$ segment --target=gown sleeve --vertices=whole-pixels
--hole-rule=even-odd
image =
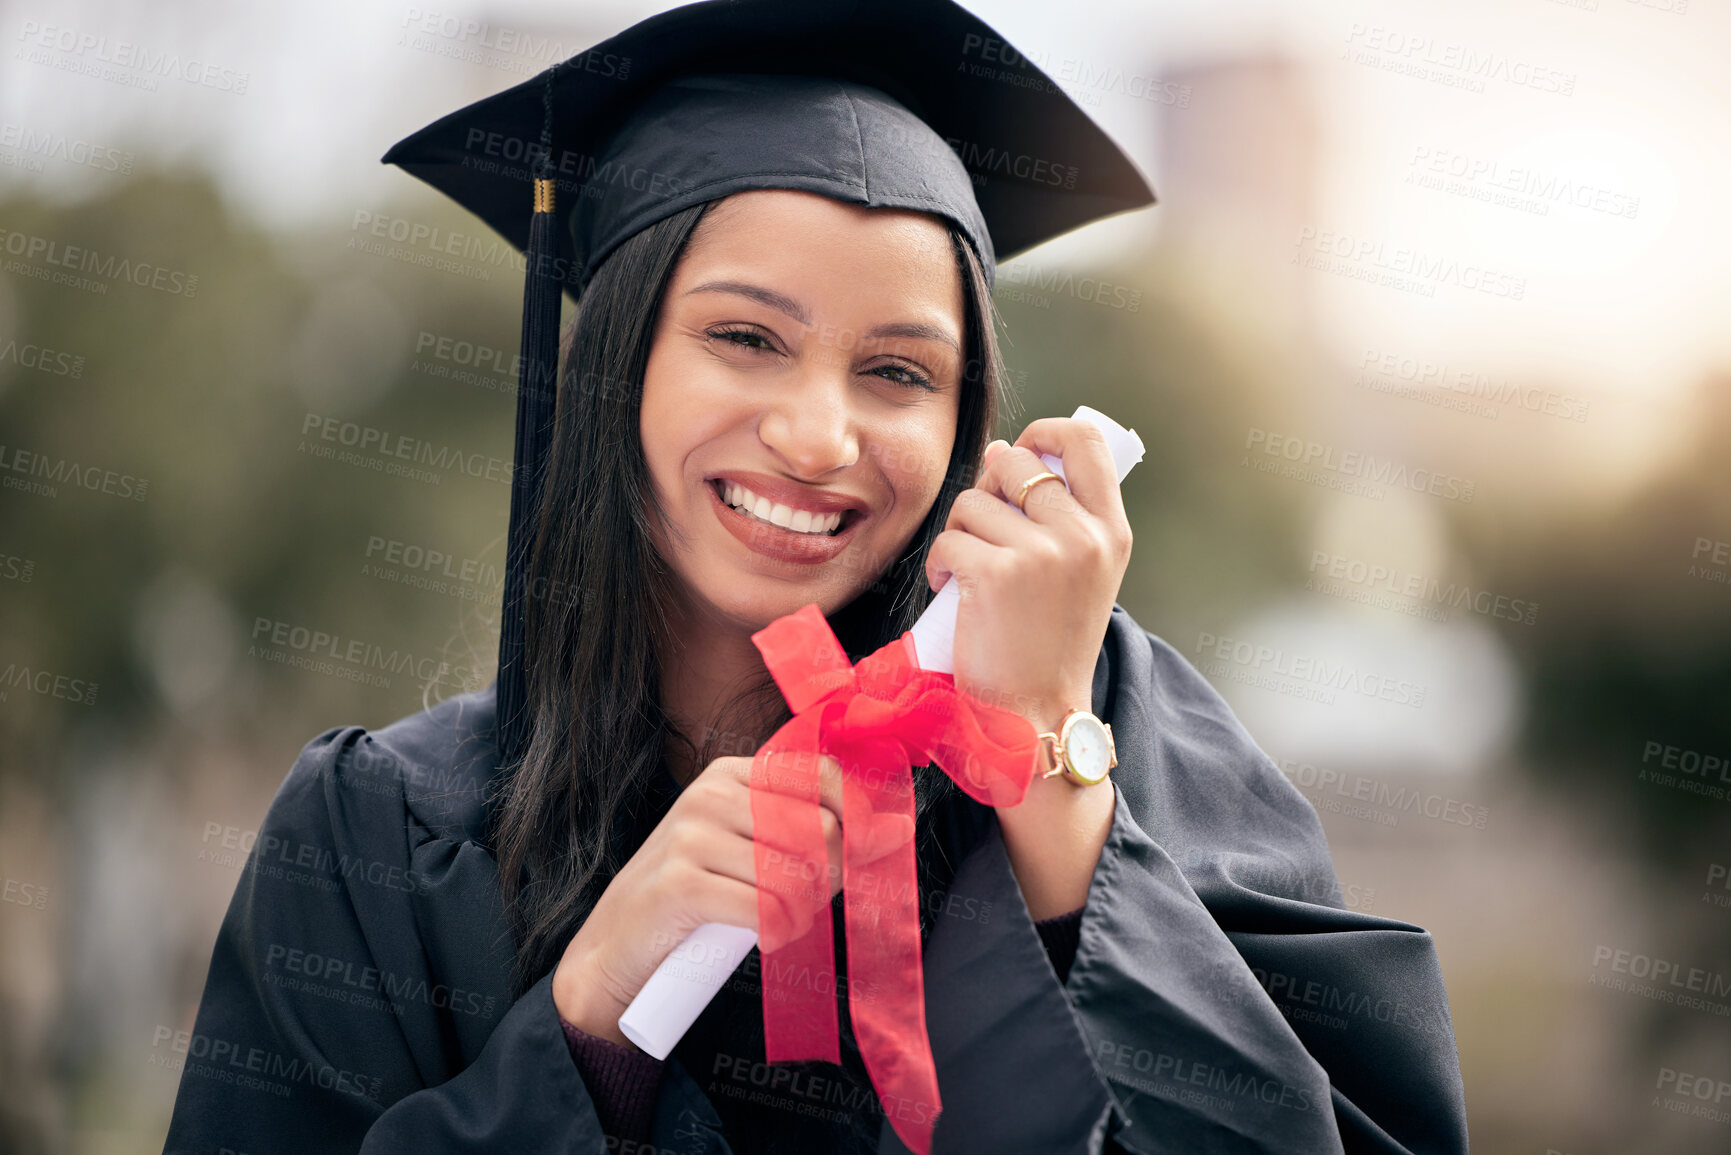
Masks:
[[[501,941],[496,878],[479,867],[479,847],[432,837],[405,805],[406,761],[360,729],[330,731],[306,746],[272,803],[217,938],[201,1004],[189,1037],[165,1152],[329,1152],[418,1155],[433,1151],[602,1152],[610,1149],[587,1090],[567,1048],[546,977],[512,1004],[499,986]]]
[[[590,1094],[605,1131],[623,1141],[648,1142],[653,1125],[653,1110],[664,1063],[636,1048],[614,1044],[609,1040],[591,1035],[561,1017],[561,1025],[572,1057]]]
[[[1346,910],[1317,814],[1240,727],[1227,705],[1181,656],[1116,608],[1094,686],[1094,711],[1112,724],[1119,763],[1112,773],[1115,815],[1083,908],[1076,955],[1066,977],[1047,964],[1010,867],[995,816],[983,841],[960,863],[951,892],[1007,912],[1007,917],[962,928],[941,919],[926,949],[927,1018],[943,1101],[933,1154],[987,1149],[1062,1152],[1466,1152],[1464,1095],[1446,994],[1432,939],[1415,925]],[[886,1127],[879,1155],[906,1150]]]

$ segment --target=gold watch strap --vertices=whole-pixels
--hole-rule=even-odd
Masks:
[[[1078,778],[1071,769],[1065,757],[1060,735],[1073,715],[1089,712],[1083,709],[1072,707],[1060,718],[1055,730],[1042,732],[1036,736],[1042,767],[1038,777],[1048,778],[1062,774],[1077,786],[1093,785],[1106,780],[1105,776],[1098,780],[1088,781]],[[1100,724],[1105,731],[1108,743],[1109,769],[1117,766],[1115,743],[1109,724],[1100,719]]]
[[[1064,765],[1061,759],[1061,751],[1058,734],[1053,730],[1037,734],[1037,741],[1040,758],[1040,768],[1039,777],[1048,778],[1064,772]]]

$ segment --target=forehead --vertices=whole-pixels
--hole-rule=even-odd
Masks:
[[[950,238],[951,224],[937,215],[902,209],[872,208],[801,190],[761,189],[732,194],[711,207],[691,237],[686,254],[695,261],[753,259],[770,264],[836,265],[838,269],[861,262],[894,262],[897,267],[936,277],[960,282]]]

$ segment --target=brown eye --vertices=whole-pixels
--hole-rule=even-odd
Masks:
[[[733,328],[708,331],[706,335],[723,343],[741,348],[760,350],[767,350],[771,348],[768,340],[764,335],[753,330]]]
[[[873,369],[868,372],[883,376],[886,380],[931,392],[937,391],[930,381],[923,375],[905,366],[894,364],[888,364]]]

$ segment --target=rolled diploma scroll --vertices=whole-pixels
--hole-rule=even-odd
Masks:
[[[700,926],[664,959],[619,1020],[619,1028],[628,1040],[656,1059],[665,1059],[721,986],[758,941],[756,931],[720,923],[707,923]],[[953,574],[910,630],[921,669],[953,674],[953,642],[961,593]],[[1145,453],[1140,437],[1091,407],[1080,406],[1072,417],[1092,423],[1105,433],[1120,482]],[[1042,454],[1046,467],[1063,478],[1064,472],[1060,458]]]

